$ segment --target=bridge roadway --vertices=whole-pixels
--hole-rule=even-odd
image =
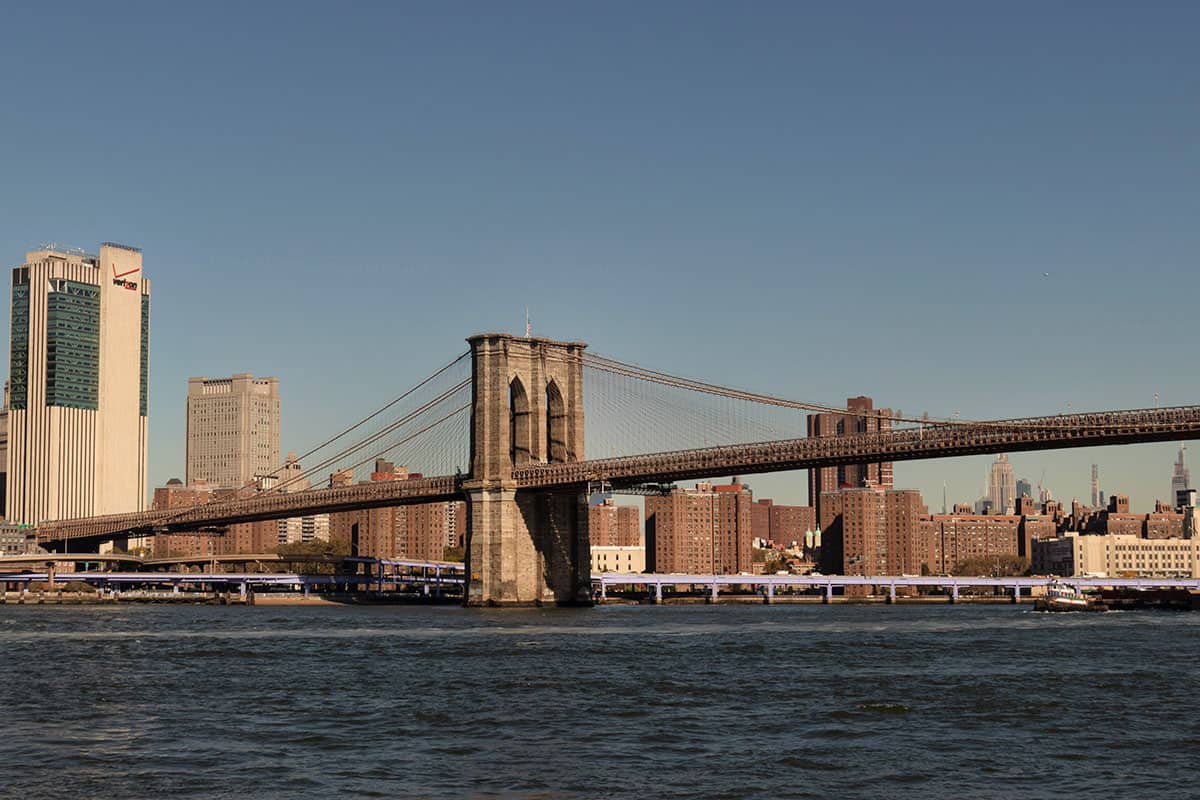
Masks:
[[[817,468],[864,462],[916,460],[982,454],[1196,439],[1200,438],[1200,406],[1089,413],[957,424],[937,423],[904,430],[836,437],[803,438],[574,462],[523,465],[512,469],[517,488],[553,491],[583,491],[589,483],[604,481],[616,488],[732,474],[747,474]],[[38,526],[38,541],[45,543],[120,534],[176,533],[223,527],[233,524],[314,514],[464,498],[460,483],[466,476],[442,476],[414,480],[377,482],[292,493],[265,493],[244,499],[172,510],[143,512],[44,523]]]
[[[579,488],[596,481],[605,481],[617,488],[652,482],[665,482],[727,475],[799,470],[859,463],[918,460],[961,456],[1192,439],[1200,438],[1200,405],[1170,408],[1091,413],[958,424],[932,424],[910,429],[849,436],[793,439],[576,462],[524,465],[513,470],[514,477],[522,488]]]

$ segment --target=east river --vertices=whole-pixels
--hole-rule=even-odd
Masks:
[[[0,796],[7,798],[150,798],[456,797],[504,798],[1099,797],[1188,798],[1200,793],[1200,613],[1039,614],[1024,606],[724,606],[606,607],[587,610],[471,611],[450,607],[0,607]]]

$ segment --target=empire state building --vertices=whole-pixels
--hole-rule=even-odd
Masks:
[[[1190,489],[1190,474],[1185,462],[1186,454],[1186,446],[1181,443],[1177,460],[1174,466],[1174,471],[1171,483],[1171,492],[1169,496],[1169,502],[1173,505],[1178,505],[1180,501],[1178,493]]]

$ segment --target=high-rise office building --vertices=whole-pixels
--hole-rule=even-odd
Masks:
[[[1017,479],[1015,485],[1016,497],[1019,498],[1023,497],[1032,498],[1033,496],[1032,492],[1033,486],[1031,482],[1025,479]]]
[[[146,506],[150,283],[143,274],[140,249],[104,242],[98,255],[50,246],[27,253],[24,265],[13,269],[11,299],[9,435],[6,516],[10,522],[23,523],[144,510]]]
[[[1171,493],[1167,500],[1173,505],[1179,505],[1179,492],[1186,492],[1190,487],[1190,472],[1186,464],[1186,446],[1181,443],[1179,449],[1178,457],[1175,463],[1171,486]]]
[[[873,487],[887,489],[893,488],[893,462],[871,463],[853,464],[809,470],[809,504],[814,507],[814,515],[818,521],[822,518],[821,495],[847,488]],[[891,430],[891,409],[874,409],[872,398],[861,396],[848,399],[846,413],[828,413],[812,414],[807,417],[808,437],[845,436]]]
[[[242,487],[266,477],[269,482],[278,482],[280,466],[280,403],[277,377],[255,378],[249,374],[236,374],[229,378],[189,377],[187,402],[186,473],[185,482],[189,485],[201,480],[220,487]]]
[[[990,513],[997,514],[1012,514],[1015,507],[1016,493],[1016,484],[1011,463],[1009,463],[1007,454],[1000,454],[992,464],[990,469],[986,501],[990,509]]]

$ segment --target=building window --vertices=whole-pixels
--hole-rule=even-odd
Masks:
[[[94,410],[98,408],[100,303],[99,286],[63,280],[56,281],[47,301],[46,368],[46,405],[52,406]]]
[[[29,285],[25,283],[12,285],[11,316],[10,363],[10,407],[15,410],[23,410],[27,409],[28,373],[29,299]],[[14,273],[14,281],[18,277]]]
[[[149,295],[143,294],[141,298],[141,331],[139,377],[140,382],[139,389],[139,410],[142,417],[148,416],[148,357],[150,302]]]

